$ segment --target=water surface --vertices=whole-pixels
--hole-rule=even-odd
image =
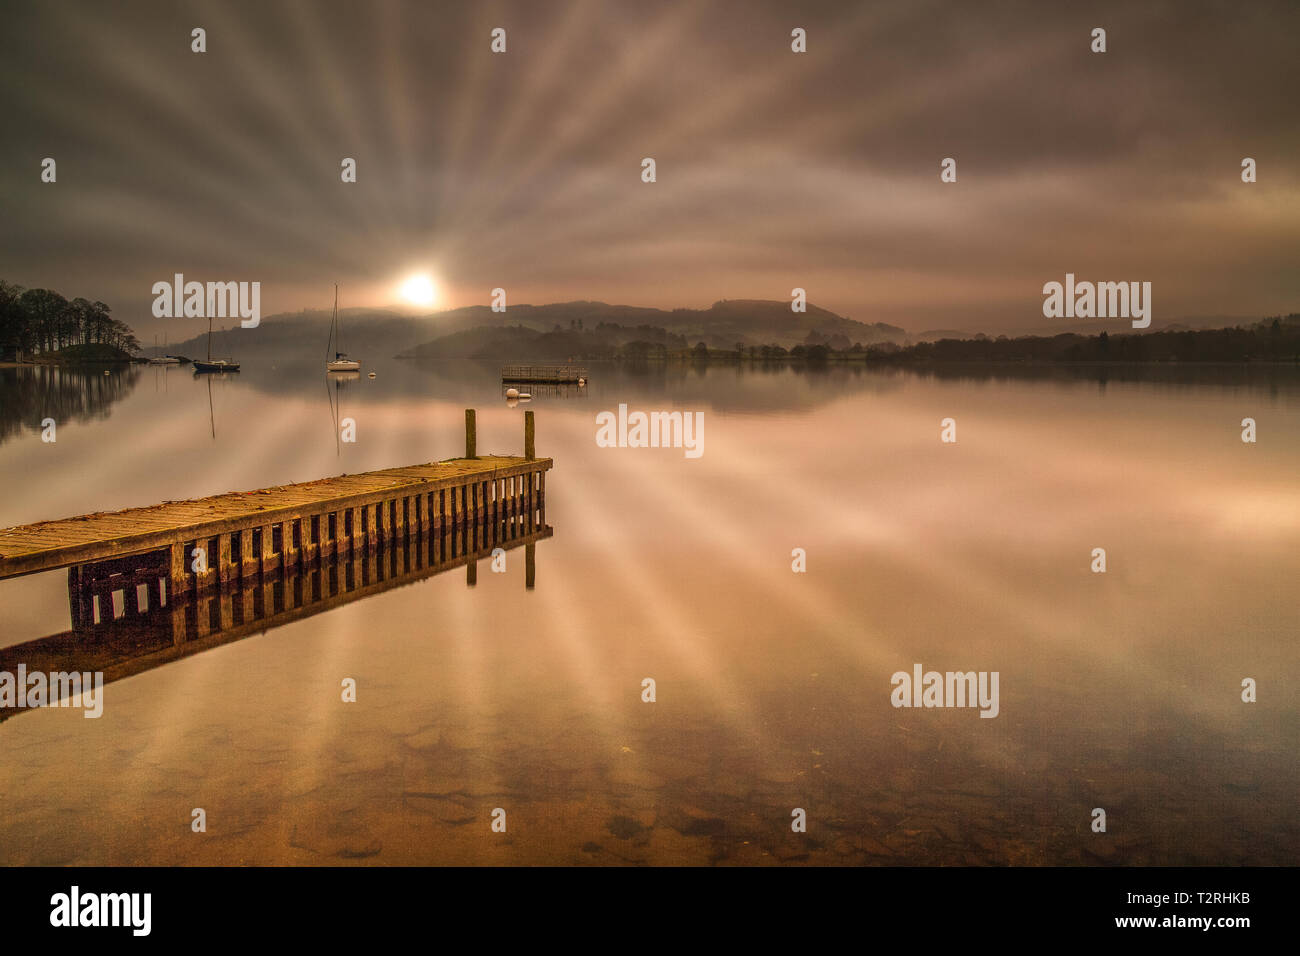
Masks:
[[[491,367],[377,362],[376,375],[332,390],[313,366],[258,368],[210,382],[181,369],[147,368],[81,382],[0,371],[0,526],[461,455],[463,408],[478,408],[480,452],[519,454],[524,407],[536,411],[539,453],[554,458],[534,589],[525,588],[523,550],[508,552],[506,573],[447,571],[143,670],[107,686],[100,720],[67,708],[27,711],[0,722],[0,861],[6,864],[985,863],[1284,864],[1297,857],[1297,582],[1300,571],[1300,376],[1284,370],[1186,369],[918,374],[854,369],[593,368],[590,386],[507,408]],[[1000,715],[986,720],[970,709],[893,709],[890,675],[918,663],[927,669],[1000,672]],[[679,449],[597,448],[595,415],[618,407],[704,412],[704,455],[692,461]],[[65,573],[0,582],[1,644],[12,646],[70,629]],[[338,443],[335,421],[354,418],[358,442]],[[40,441],[44,415],[58,419],[57,443]],[[939,442],[941,419],[956,419],[958,442]],[[1259,442],[1240,441],[1242,418],[1257,420]],[[1089,571],[1095,547],[1107,549],[1108,573]],[[807,574],[791,572],[791,549],[806,549]],[[1258,703],[1240,701],[1245,677],[1258,680]],[[357,680],[357,703],[339,700],[344,677]],[[792,809],[807,811],[807,834],[790,831]],[[1095,807],[1107,810],[1107,833],[1090,832]],[[207,833],[190,829],[194,807],[207,811]],[[506,833],[491,832],[493,809],[506,810]],[[641,701],[643,679],[656,681],[656,702]]]

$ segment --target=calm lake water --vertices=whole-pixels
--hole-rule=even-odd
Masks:
[[[377,362],[377,374],[332,390],[314,366],[258,368],[211,382],[159,367],[56,384],[29,371],[0,370],[0,526],[453,457],[463,452],[463,408],[478,408],[480,453],[520,454],[525,406],[536,411],[538,454],[553,457],[545,518],[555,534],[536,545],[536,588],[526,589],[523,550],[509,551],[506,572],[450,570],[146,669],[106,686],[101,719],[71,708],[24,711],[0,722],[0,864],[964,864],[1294,864],[1299,850],[1297,583],[1300,578],[1300,375],[1226,369],[1023,376],[852,370],[624,369],[594,366],[588,389],[507,408],[492,367]],[[595,416],[623,402],[632,410],[703,411],[703,456],[692,461],[679,449],[597,448]],[[66,573],[57,572],[0,582],[0,645],[9,647],[70,630]],[[891,674],[924,670],[999,672],[999,712],[891,707]],[[336,442],[338,417],[356,420],[356,444]],[[48,414],[59,420],[56,443],[42,443],[38,423]],[[957,443],[940,442],[940,421],[956,419]],[[1258,443],[1240,441],[1244,417],[1257,420]],[[1107,573],[1091,573],[1093,548],[1106,548]],[[1243,678],[1258,681],[1258,702],[1242,703]],[[792,573],[792,548],[806,549],[807,573]],[[1091,832],[1093,808],[1106,810],[1107,833]],[[791,832],[793,809],[806,810],[807,833]],[[208,832],[191,832],[191,810],[202,807]],[[357,702],[339,699],[346,677],[357,680]],[[506,833],[492,832],[493,809],[506,810]],[[656,702],[642,702],[642,679],[655,679]]]

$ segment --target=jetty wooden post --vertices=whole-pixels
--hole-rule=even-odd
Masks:
[[[94,582],[94,570],[88,565],[69,565],[68,570],[68,587],[71,624],[74,631],[84,629],[95,623],[91,595]]]
[[[302,553],[304,566],[320,557],[321,515],[307,515],[302,518]]]
[[[260,538],[261,569],[262,575],[268,575],[274,570],[273,531],[273,525],[267,524],[261,526]]]
[[[297,553],[294,542],[294,519],[280,521],[283,564],[283,568],[286,572],[296,563]]]
[[[82,598],[81,579],[81,566],[68,566],[67,584],[68,588],[71,626],[74,631],[81,629],[85,626],[84,602]]]
[[[524,456],[526,460],[531,461],[536,460],[535,445],[535,429],[534,412],[531,410],[526,410],[524,414],[525,433],[524,442]]]
[[[476,451],[476,413],[474,409],[465,409],[465,431],[466,451],[465,456],[468,460],[477,458]]]
[[[363,542],[363,527],[362,508],[354,507],[348,510],[350,515],[349,521],[350,529],[348,533],[348,546],[349,554],[354,556],[360,548]]]
[[[168,593],[169,600],[179,596],[184,592],[186,584],[186,573],[187,567],[185,557],[185,548],[183,543],[178,542],[170,545],[170,563]]]
[[[242,579],[246,578],[256,573],[259,566],[259,562],[253,548],[253,541],[255,529],[250,527],[239,530],[239,560],[238,564],[239,572],[238,576]]]
[[[194,547],[191,551],[192,557],[194,549],[202,552],[202,566],[204,570],[194,572],[197,590],[202,590],[210,586],[216,578],[215,553],[215,549],[211,546],[213,542],[208,536],[195,538]]]
[[[226,584],[231,580],[234,569],[232,557],[232,536],[229,532],[218,535],[217,562],[217,577],[220,584]]]
[[[331,557],[335,554],[337,545],[335,535],[331,533],[331,527],[336,520],[335,512],[328,511],[321,514],[319,520],[319,555],[322,560]]]

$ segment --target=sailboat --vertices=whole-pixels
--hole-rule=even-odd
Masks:
[[[180,360],[176,357],[171,355],[156,355],[148,359],[148,364],[155,365],[168,365],[179,364]],[[155,351],[158,351],[157,337],[155,335]],[[164,340],[164,348],[166,347]]]
[[[208,355],[207,361],[195,360],[192,364],[196,373],[207,373],[238,372],[240,368],[239,364],[227,359],[212,360],[211,353],[212,320],[209,316]]]
[[[336,350],[332,361],[327,359],[327,372],[355,372],[359,370],[361,362],[348,359],[346,353]],[[335,296],[333,316],[331,326],[329,343],[327,347],[327,357],[330,349],[336,346],[341,349],[341,337],[338,324],[338,287],[335,283]]]

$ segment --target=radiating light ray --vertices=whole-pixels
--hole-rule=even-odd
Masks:
[[[110,75],[126,88],[123,95],[135,96],[149,103],[165,122],[150,139],[150,151],[165,156],[170,153],[179,160],[183,155],[181,143],[202,142],[206,151],[225,154],[230,161],[225,198],[238,202],[246,191],[250,178],[236,179],[233,170],[276,182],[278,192],[295,193],[304,206],[315,201],[315,193],[299,180],[284,175],[282,167],[265,149],[264,145],[234,129],[223,130],[221,135],[213,137],[209,118],[195,100],[193,88],[161,83],[152,68],[153,59],[126,45],[100,43],[103,33],[111,31],[104,25],[70,17],[65,28],[89,48],[98,50]],[[111,114],[93,115],[84,118],[95,125],[102,136],[116,140],[124,151],[139,148],[140,129],[115,125]],[[263,81],[272,85],[267,94],[274,98],[280,96],[272,74],[256,73]],[[313,131],[300,128],[294,130],[295,137],[312,135]],[[238,21],[228,20],[230,30],[239,31]],[[255,40],[244,34],[243,40],[253,47]],[[84,112],[78,109],[71,112],[80,118]],[[187,164],[178,161],[177,170],[184,169]],[[291,111],[285,108],[280,115],[289,114],[292,121]],[[177,135],[178,126],[185,135]]]
[[[485,170],[498,170],[518,161],[518,144],[527,140],[527,123],[545,110],[545,105],[560,93],[556,86],[569,75],[571,61],[578,48],[591,41],[589,32],[591,19],[600,6],[596,0],[577,0],[559,12],[555,23],[540,42],[535,37],[529,45],[531,55],[527,82],[509,102],[504,115],[490,114],[495,135],[484,149],[474,157],[476,165]],[[485,70],[493,68],[494,53],[473,57],[473,62],[483,64]],[[480,179],[474,199],[483,194],[491,194],[487,184]]]
[[[653,635],[656,645],[672,652],[691,673],[715,689],[719,697],[735,706],[727,718],[756,733],[761,723],[746,695],[721,658],[692,636],[697,623],[678,602],[665,600],[664,596],[674,593],[674,582],[662,572],[653,570],[652,566],[637,560],[635,548],[628,548],[624,542],[637,539],[630,535],[614,513],[600,508],[596,500],[591,500],[584,509],[589,526],[609,530],[591,544],[600,551],[602,565],[618,570],[617,578],[625,595],[621,602],[640,611],[639,620],[654,622]],[[653,480],[630,459],[626,459],[612,471],[610,481],[628,490],[629,498],[643,507],[652,497],[642,490],[653,485]]]
[[[678,3],[670,15],[662,15],[652,31],[640,37],[637,44],[621,62],[620,76],[591,91],[582,103],[576,104],[551,131],[545,143],[536,144],[524,161],[511,167],[507,175],[493,179],[488,199],[471,199],[462,206],[462,215],[452,219],[448,226],[452,235],[463,234],[470,222],[490,219],[506,200],[534,178],[599,122],[602,115],[618,109],[620,96],[667,50],[682,40],[691,23],[698,19],[707,5],[694,0]]]
[[[357,87],[338,69],[338,59],[335,38],[322,24],[319,4],[307,0],[289,0],[293,24],[290,34],[298,41],[297,48],[312,65],[310,75],[317,88],[335,108],[336,121],[343,129],[345,143],[355,148],[378,141],[377,129],[366,120],[376,115],[356,94]]]
[[[645,142],[669,144],[710,142],[710,127],[716,127],[729,118],[742,116],[752,110],[753,104],[765,102],[788,87],[792,77],[801,75],[805,67],[794,54],[773,60],[775,65],[751,74],[731,77],[726,87],[699,101],[695,109],[674,115],[671,122],[657,126],[647,125],[644,135]],[[564,222],[575,232],[586,232],[593,220],[605,223],[626,222],[628,206],[642,197],[634,188],[618,191],[597,203],[567,202],[563,190],[542,192],[540,201],[535,200],[527,215],[530,222]],[[862,42],[862,32],[880,20],[881,13],[864,7],[854,21],[839,26],[834,33],[817,41],[830,46],[830,51],[820,50],[816,61],[829,69]],[[857,133],[865,124],[861,122],[845,123],[843,113],[836,111],[834,115],[837,133],[847,127]],[[645,73],[628,77],[629,85],[638,79],[651,82],[654,60],[643,61]],[[732,151],[725,164],[730,169],[750,151],[748,147],[738,153]],[[597,100],[597,105],[588,104],[582,108],[593,113],[609,105],[607,100]],[[791,139],[805,147],[802,155],[806,155],[807,137],[793,130]],[[531,165],[520,173],[516,185],[521,185],[534,171]],[[534,166],[555,160],[549,152],[537,157]],[[890,92],[877,94],[880,103],[891,103]],[[508,186],[496,194],[503,202],[512,187]],[[681,183],[678,197],[690,192],[689,184]],[[571,211],[559,219],[554,213],[561,208]],[[585,215],[574,215],[574,209],[586,209]],[[558,145],[550,152],[557,153],[563,148]],[[579,177],[571,177],[570,182],[581,181]],[[669,34],[664,42],[672,42]],[[488,212],[481,217],[491,219]]]

